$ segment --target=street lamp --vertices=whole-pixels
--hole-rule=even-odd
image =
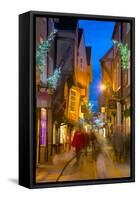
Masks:
[[[100,84],[100,87],[99,87],[101,91],[105,91],[106,89],[106,85],[104,84]]]

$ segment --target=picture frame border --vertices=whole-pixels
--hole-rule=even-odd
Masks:
[[[31,188],[41,188],[73,186],[105,184],[120,183],[135,182],[135,18],[133,17],[108,16],[104,15],[95,15],[85,14],[67,13],[49,12],[35,11],[30,11],[19,15],[19,78],[19,184],[26,187]],[[83,19],[87,20],[108,21],[114,21],[131,22],[131,84],[131,163],[130,161],[131,169],[131,176],[126,178],[112,178],[108,179],[86,180],[66,181],[42,183],[36,183],[35,178],[36,180],[36,139],[35,135],[36,131],[36,115],[35,108],[36,110],[35,85],[35,75],[36,71],[34,66],[35,66],[35,32],[35,17],[65,17]],[[28,95],[27,101],[26,96],[21,94],[24,86]],[[23,33],[23,24],[28,26],[26,28],[26,33]],[[28,87],[23,85],[23,80],[28,82]],[[23,119],[26,116],[28,116],[29,122]],[[27,56],[25,61],[23,56],[23,52]],[[22,131],[24,125],[26,128],[26,132]],[[26,39],[27,37],[28,44],[23,43]],[[24,72],[22,70],[22,66],[26,66]],[[22,152],[26,150],[25,149],[25,144],[28,152]],[[26,115],[24,115],[21,111],[24,112],[26,111]],[[26,163],[23,162],[26,160]],[[26,106],[22,106],[26,104]]]

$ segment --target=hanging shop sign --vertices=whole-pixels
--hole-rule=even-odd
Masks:
[[[110,101],[109,99],[108,106],[109,104],[109,109],[113,110],[117,109],[117,104],[115,99],[111,99]]]
[[[68,117],[72,122],[72,120],[74,121],[78,121],[79,113],[79,108],[80,98],[80,94],[74,87],[70,89],[69,96],[68,112]]]
[[[87,105],[83,104],[81,106],[81,111],[82,113],[86,113],[86,112],[87,108],[86,110],[86,106]]]
[[[101,113],[105,113],[106,109],[105,107],[101,107]]]

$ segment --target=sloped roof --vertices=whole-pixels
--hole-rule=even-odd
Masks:
[[[117,30],[118,23],[116,21],[114,28],[112,35],[112,39],[114,39],[115,34]]]
[[[113,57],[113,45],[105,54],[100,60],[100,62],[101,62],[107,59],[112,59]]]
[[[78,46],[80,43],[83,32],[83,29],[81,28],[79,28],[78,35]]]

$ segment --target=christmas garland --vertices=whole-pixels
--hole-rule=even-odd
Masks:
[[[61,68],[59,67],[55,69],[53,75],[49,76],[47,79],[47,85],[49,88],[56,89],[58,82],[59,79],[61,74]]]
[[[129,56],[128,57],[129,53],[128,44],[123,45],[120,41],[118,44],[119,45],[117,45],[121,56],[121,60],[123,69],[127,69],[128,68]]]
[[[38,65],[40,69],[41,72],[43,72],[45,64],[46,57],[48,52],[55,37],[57,32],[58,31],[54,29],[53,33],[52,31],[51,33],[48,37],[48,39],[44,40],[42,43],[37,46],[36,51],[36,65]],[[52,89],[56,89],[58,81],[60,77],[61,73],[61,68],[59,67],[54,70],[53,75],[49,76],[46,81],[47,87],[51,88]]]
[[[130,51],[128,47],[128,44],[124,44],[120,42],[113,40],[113,43],[116,44],[117,42],[117,47],[118,47],[121,58],[122,67],[123,69],[127,69],[128,68],[129,56],[129,51]]]
[[[48,39],[44,40],[42,43],[37,46],[36,51],[36,65],[38,65],[41,71],[43,71],[45,63],[45,56],[46,56],[48,52],[50,47],[51,47],[52,42],[56,35],[57,31],[57,30],[54,29],[53,33],[52,31],[51,33],[48,37]]]

